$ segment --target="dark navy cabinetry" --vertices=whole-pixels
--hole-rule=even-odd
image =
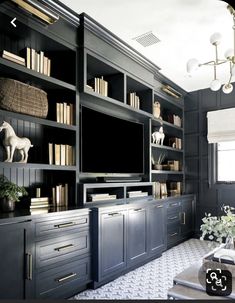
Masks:
[[[30,236],[32,232],[31,222],[29,222],[26,220],[19,220],[19,222],[9,222],[2,225],[0,221],[0,237],[1,241],[0,256],[1,260],[0,265],[0,294],[1,299],[18,299],[33,298],[33,255],[34,251]]]

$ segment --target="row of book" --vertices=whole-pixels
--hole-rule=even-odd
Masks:
[[[61,103],[56,103],[56,121],[59,123],[63,123],[69,125],[74,125],[74,106],[73,104],[69,104],[65,102]]]
[[[66,183],[64,184],[59,184],[52,188],[52,202],[53,206],[58,207],[68,207],[69,193],[68,188],[68,184]]]
[[[172,114],[168,114],[167,119],[168,122],[173,124],[179,127],[183,126],[182,125],[182,119],[177,115]]]
[[[105,193],[100,194],[96,193],[98,194],[88,194],[88,201],[93,202],[98,201],[109,200],[113,200],[117,199],[117,195],[113,194]]]
[[[15,54],[5,50],[2,51],[2,57],[13,62],[27,67],[28,68],[41,73],[45,75],[50,76],[51,72],[51,59],[45,56],[43,50],[38,53],[33,49],[27,47],[19,52],[23,55],[19,56]]]
[[[128,94],[128,104],[133,107],[137,109],[140,109],[140,100],[139,96],[136,95],[136,92],[132,92]]]
[[[71,166],[75,165],[75,149],[73,146],[69,145],[58,144],[48,143],[49,159],[49,164],[52,165],[64,165]]]
[[[182,149],[182,139],[180,138],[175,137],[173,138],[169,138],[169,146],[177,149]]]
[[[148,192],[144,192],[140,190],[141,191],[130,191],[127,193],[128,197],[129,198],[131,198],[144,197],[148,196]]]
[[[45,56],[44,51],[36,52],[36,50],[32,48],[27,47],[22,51],[21,51],[26,59],[26,67],[33,70],[48,76],[50,76],[51,72],[51,59]]]
[[[181,195],[182,193],[182,182],[175,182],[172,181],[168,182],[154,182],[153,185],[153,194],[155,198],[164,198],[168,196],[174,196]]]
[[[101,94],[103,96],[107,97],[108,95],[108,82],[103,79],[103,76],[101,76],[101,78],[96,77],[88,81],[88,84],[86,86],[88,90],[90,89],[96,93]]]

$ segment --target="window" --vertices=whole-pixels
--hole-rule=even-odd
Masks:
[[[235,182],[235,141],[228,141],[226,142],[219,142],[217,145],[217,181],[220,182]]]

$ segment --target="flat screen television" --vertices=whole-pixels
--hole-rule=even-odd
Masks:
[[[129,121],[102,113],[98,111],[82,106],[81,113],[81,169],[82,173],[93,173],[97,175],[140,175],[144,174],[144,124]]]

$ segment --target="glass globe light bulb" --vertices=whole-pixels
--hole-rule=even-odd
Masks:
[[[210,43],[214,45],[217,45],[221,42],[222,36],[220,33],[217,32],[213,34],[210,38]]]
[[[211,90],[214,91],[218,91],[221,87],[221,82],[217,79],[216,79],[212,81],[210,85]]]
[[[233,86],[230,82],[229,84],[224,84],[222,88],[222,90],[225,94],[229,94],[230,93],[233,91]]]
[[[227,49],[225,53],[224,54],[225,58],[228,59],[232,58],[234,55],[234,50],[232,49]]]
[[[197,59],[193,58],[189,60],[188,59],[187,66],[187,73],[191,74],[192,73],[196,71],[199,67],[199,63]]]

